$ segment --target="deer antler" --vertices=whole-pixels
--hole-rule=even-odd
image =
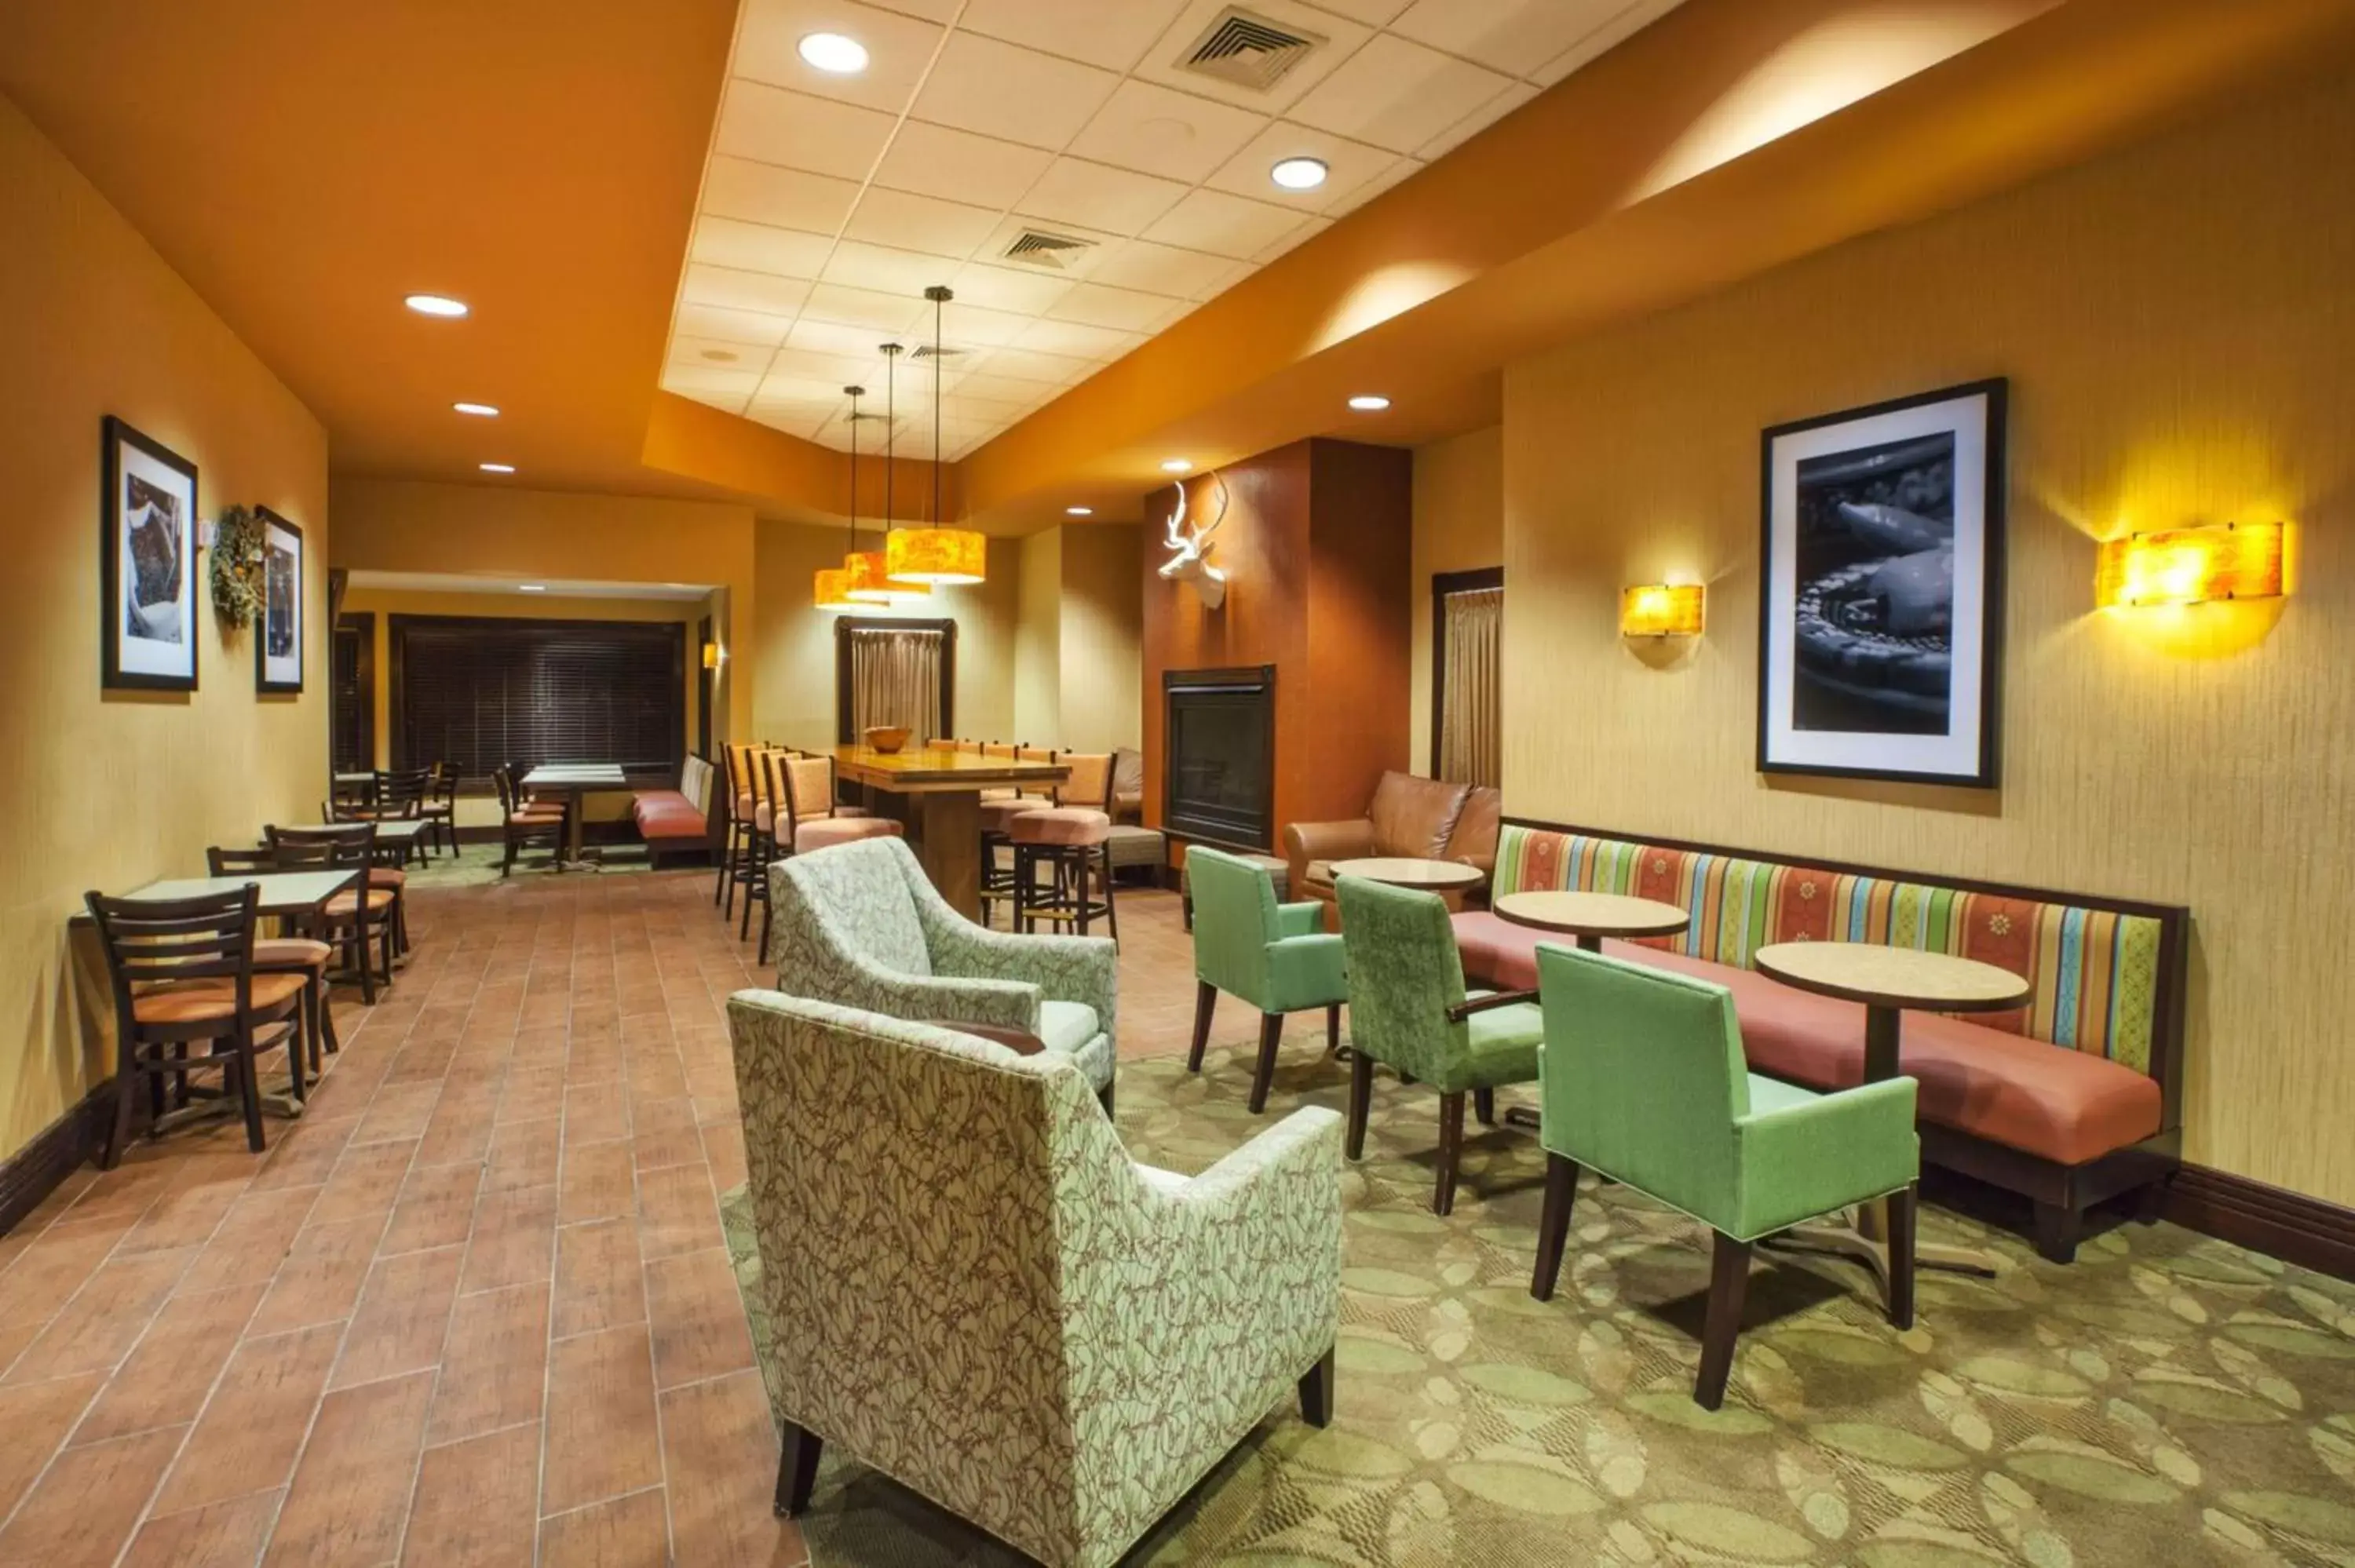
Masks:
[[[1198,529],[1193,535],[1194,543],[1199,550],[1223,523],[1229,510],[1230,497],[1221,475],[1213,474],[1213,481],[1217,490],[1217,512],[1208,527]]]
[[[1174,487],[1178,493],[1176,507],[1167,525],[1167,543],[1171,549],[1184,549],[1188,544],[1183,531],[1188,509],[1187,496],[1183,481],[1178,481]]]

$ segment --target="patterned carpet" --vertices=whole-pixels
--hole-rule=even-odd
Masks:
[[[1348,1215],[1337,1419],[1320,1433],[1281,1408],[1131,1555],[1130,1563],[1369,1565],[1621,1563],[1839,1564],[1870,1568],[2355,1563],[2355,1288],[2168,1226],[2128,1226],[2087,1243],[2073,1268],[2045,1265],[2018,1238],[1925,1209],[1923,1239],[1993,1247],[2009,1266],[1992,1282],[1925,1274],[1915,1330],[1891,1330],[1853,1267],[1778,1255],[1756,1274],[1725,1409],[1706,1414],[1689,1400],[1709,1255],[1699,1226],[1622,1187],[1582,1186],[1561,1288],[1550,1305],[1528,1296],[1543,1157],[1529,1134],[1474,1129],[1454,1216],[1428,1213],[1436,1098],[1380,1077],[1365,1162],[1344,1179]],[[1003,1548],[845,1457],[829,1451],[805,1533],[816,1568],[1019,1563]],[[1118,1124],[1137,1159],[1191,1174],[1267,1125],[1243,1109],[1251,1054],[1229,1046],[1191,1078],[1174,1056],[1123,1065]],[[1289,1053],[1271,1107],[1345,1104],[1347,1070],[1302,1049]],[[757,1344],[769,1348],[741,1189],[723,1202]]]

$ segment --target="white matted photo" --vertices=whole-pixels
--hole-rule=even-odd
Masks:
[[[297,525],[263,507],[257,510],[263,525],[264,605],[256,628],[257,691],[267,694],[299,694],[304,688],[304,567],[303,534]]]
[[[1995,788],[1998,773],[2006,382],[1992,380],[1774,428],[1764,432],[1758,767],[1765,772],[1911,780]]]
[[[191,691],[197,685],[196,569],[197,471],[195,465],[110,415],[102,426],[101,588],[102,683],[104,687]]]

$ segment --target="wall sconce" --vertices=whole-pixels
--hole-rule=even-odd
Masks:
[[[718,643],[712,642],[702,645],[701,656],[702,667],[708,671],[716,671],[719,669],[724,656],[722,650]]]
[[[2215,601],[2278,598],[2286,593],[2286,524],[2279,523],[2231,523],[2137,535],[2104,542],[2099,550],[2096,578],[2096,604],[2104,609],[2187,605]]]
[[[1689,637],[1701,635],[1704,624],[1704,588],[1698,584],[1678,585],[1642,585],[1623,589],[1620,626],[1623,636],[1632,637]]]

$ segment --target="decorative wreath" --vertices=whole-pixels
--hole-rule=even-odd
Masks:
[[[210,567],[210,587],[216,618],[225,628],[239,629],[260,618],[264,612],[266,599],[264,559],[266,529],[259,514],[245,506],[232,506],[225,511],[217,522]]]

